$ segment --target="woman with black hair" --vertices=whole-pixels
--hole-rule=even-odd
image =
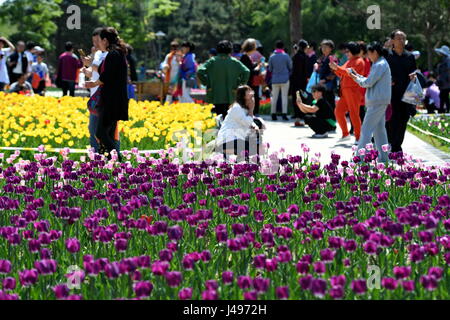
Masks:
[[[385,125],[386,123],[386,111],[388,106],[391,101],[392,91],[392,82],[390,66],[385,58],[388,53],[383,47],[381,43],[375,42],[368,46],[368,56],[372,63],[369,77],[364,77],[359,74],[348,71],[348,75],[360,86],[367,89],[366,94],[366,113],[364,122],[362,128],[361,137],[358,146],[358,150],[365,149],[367,144],[369,144],[373,136],[375,140],[375,144],[379,154],[379,160],[385,163],[388,159],[387,149],[382,147],[388,144],[387,134]]]
[[[118,154],[119,161],[121,160],[120,151],[118,145],[119,138],[118,121],[129,121],[128,104],[129,102],[127,89],[128,81],[128,68],[126,56],[127,52],[126,45],[120,38],[117,31],[111,27],[101,30],[99,46],[101,51],[108,51],[108,54],[99,67],[100,76],[99,80],[86,82],[86,87],[89,88],[100,86],[100,99],[97,105],[98,119],[98,125],[96,133],[96,137],[99,142],[100,148],[100,154],[104,153],[108,153],[108,158],[111,158],[111,151],[115,149]]]
[[[190,89],[194,88],[196,83],[196,78],[197,66],[195,62],[195,55],[193,52],[195,49],[195,45],[190,42],[184,42],[181,46],[181,50],[184,56],[183,57],[180,69],[180,76],[182,84],[182,94],[180,102],[185,103],[193,103],[194,101],[190,95]]]
[[[242,159],[242,153],[245,152],[247,161],[249,156],[260,154],[262,144],[260,130],[265,130],[265,125],[260,119],[255,122],[254,111],[255,103],[254,92],[249,85],[244,85],[237,88],[236,95],[236,101],[230,107],[216,139],[216,151],[222,153],[225,158],[230,154],[238,155],[238,159]]]

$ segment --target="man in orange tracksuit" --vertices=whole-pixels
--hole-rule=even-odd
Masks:
[[[346,113],[349,112],[351,121],[354,128],[356,141],[359,141],[361,130],[360,107],[362,99],[362,93],[358,85],[349,75],[347,69],[351,68],[358,74],[364,74],[365,65],[364,60],[359,56],[360,52],[360,45],[354,42],[348,42],[346,55],[347,53],[349,60],[341,67],[334,63],[330,63],[330,67],[341,80],[341,97],[336,106],[335,113],[336,118],[343,133],[343,135],[339,142],[350,140],[350,135],[346,119]]]

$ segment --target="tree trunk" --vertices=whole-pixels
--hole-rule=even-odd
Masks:
[[[297,42],[302,38],[301,11],[301,7],[302,1],[300,0],[289,0],[289,4],[290,26],[290,39],[292,44]]]

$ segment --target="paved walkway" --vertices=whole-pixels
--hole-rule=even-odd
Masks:
[[[324,139],[315,139],[311,138],[313,132],[309,127],[295,128],[293,121],[273,121],[267,116],[263,116],[267,125],[267,129],[264,135],[264,141],[269,143],[271,152],[278,151],[284,147],[285,154],[296,155],[304,155],[300,144],[306,144],[310,149],[311,156],[317,153],[320,153],[322,161],[329,161],[332,151],[341,155],[341,159],[350,159],[352,155],[352,146],[355,140],[354,138],[345,143],[337,144],[338,139],[343,135],[338,127],[336,134],[329,135],[329,137]],[[403,147],[404,152],[430,165],[442,165],[446,163],[450,163],[450,154],[445,153],[418,138],[407,131]]]

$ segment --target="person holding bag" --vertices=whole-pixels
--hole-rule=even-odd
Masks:
[[[101,51],[108,51],[108,54],[99,67],[100,78],[95,81],[90,81],[86,82],[86,88],[93,88],[99,85],[99,89],[89,102],[96,99],[98,101],[91,103],[91,107],[98,115],[98,123],[96,133],[96,137],[100,147],[100,154],[107,153],[110,160],[112,149],[117,151],[119,161],[121,161],[120,151],[117,142],[119,140],[118,121],[129,121],[128,108],[129,101],[127,88],[128,82],[128,67],[126,57],[127,50],[125,44],[120,38],[117,31],[111,27],[101,30],[99,46]]]

